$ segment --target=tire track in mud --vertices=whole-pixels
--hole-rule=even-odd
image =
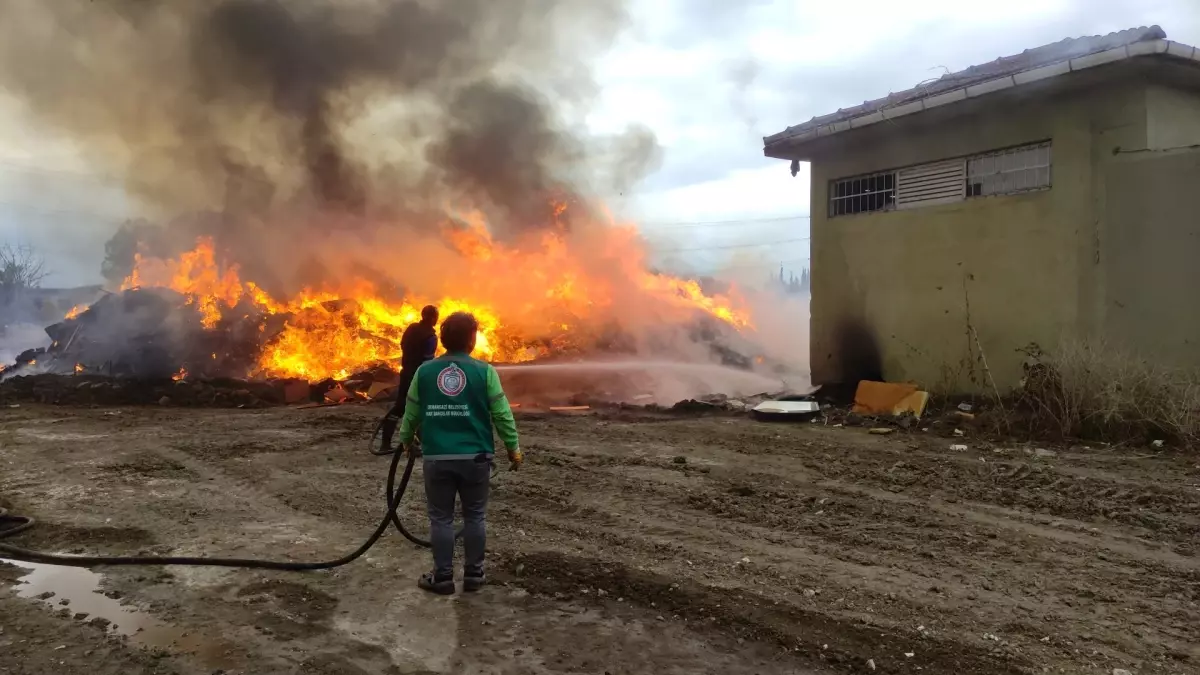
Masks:
[[[1191,559],[1146,548],[1136,551],[1137,537],[1126,536],[1119,546],[1107,546],[1103,538],[1046,541],[1017,522],[996,522],[996,517],[969,519],[948,509],[933,509],[881,479],[897,452],[858,458],[861,448],[845,455],[833,474],[865,479],[853,491],[839,490],[818,473],[823,466],[809,461],[801,473],[819,481],[808,485],[765,472],[758,462],[751,471],[738,472],[735,461],[699,443],[692,447],[713,466],[681,466],[639,449],[660,446],[653,430],[649,438],[632,442],[634,457],[578,451],[582,445],[566,433],[545,444],[540,460],[554,468],[553,482],[577,485],[576,501],[602,511],[609,492],[622,495],[621,509],[654,520],[672,520],[667,514],[681,512],[727,535],[727,545],[743,534],[730,529],[731,522],[766,531],[788,531],[801,538],[806,548],[838,551],[840,559],[919,574],[924,567],[943,598],[949,589],[962,603],[931,601],[925,615],[935,608],[972,637],[998,625],[1041,636],[1059,633],[1063,624],[1085,626],[1083,640],[1109,645],[1112,659],[1132,659],[1147,649],[1176,656],[1196,651],[1195,604],[1197,579]],[[1105,616],[1089,617],[1088,607],[1097,603],[1134,610],[1128,620],[1149,627],[1136,636],[1114,628]],[[605,477],[604,472],[614,467],[632,467],[653,472],[673,471],[706,480],[704,487],[660,480],[637,480],[633,471]],[[823,508],[820,522],[805,522],[795,516],[823,492],[842,504],[840,517]],[[627,545],[637,546],[638,536],[627,536]],[[953,497],[944,506],[963,507]],[[1037,650],[1039,640],[1031,637],[1029,648]],[[947,568],[959,571],[946,581]],[[1132,578],[1139,585],[1126,593]],[[998,610],[986,610],[999,599]],[[796,493],[809,493],[797,502]],[[636,521],[625,525],[638,530]]]
[[[831,430],[772,426],[741,431],[735,436],[745,442],[732,445],[728,439],[714,438],[712,424],[695,429],[679,422],[613,425],[603,430],[637,447],[669,441],[684,449],[690,445],[719,453],[752,456],[751,463],[761,463],[802,476],[806,474],[895,489],[912,489],[1065,517],[1101,518],[1136,527],[1185,543],[1194,541],[1200,530],[1200,459],[1168,456],[1162,459],[1107,461],[1081,454],[1064,454],[1045,461],[1012,449],[979,457],[974,454],[961,455],[933,447],[927,437],[908,436],[888,441],[846,430],[831,438]],[[568,430],[556,441],[583,439],[576,430]],[[1095,464],[1099,469],[1072,467],[1073,461]]]
[[[920,639],[894,634],[887,628],[863,622],[850,623],[739,589],[724,589],[632,569],[612,561],[570,556],[559,553],[544,552],[502,556],[500,580],[563,599],[604,603],[606,598],[628,598],[647,609],[686,618],[699,628],[732,634],[739,639],[774,643],[803,664],[839,672],[862,673],[868,666],[872,672],[889,673],[911,672],[916,669],[965,675],[1020,675],[1032,672],[1027,664],[1010,657],[934,637]]]
[[[804,591],[825,586],[827,594],[844,596],[835,602],[840,606],[819,613],[831,622],[856,622],[869,615],[871,606],[889,605],[890,611],[879,618],[887,625],[893,615],[931,616],[920,604],[906,602],[903,594],[865,591],[855,587],[830,588],[829,579],[800,568],[784,569],[771,558],[772,553],[785,564],[791,561],[779,554],[793,553],[779,537],[773,538],[777,545],[766,556],[762,544],[753,541],[776,530],[752,525],[730,528],[731,520],[706,518],[701,514],[678,514],[683,518],[691,517],[691,528],[662,514],[670,513],[665,505],[630,500],[623,505],[633,514],[655,514],[654,522],[672,524],[658,537],[648,532],[643,518],[630,517],[623,524],[629,528],[596,528],[595,523],[555,522],[559,515],[539,511],[537,521],[566,535],[564,541],[601,543],[593,547],[585,546],[580,555],[609,557],[618,553],[623,560],[640,559],[683,576],[703,576],[723,585],[733,583],[751,592],[771,593],[784,602],[805,602],[799,599]],[[586,483],[598,492],[606,492],[603,476],[590,476]],[[737,557],[747,552],[763,565],[733,564]],[[915,579],[914,586],[920,585],[922,592],[930,586],[930,580]],[[622,496],[629,498],[641,492],[627,487]],[[872,561],[864,556],[855,562],[872,566]],[[916,620],[906,624],[909,633],[919,624]],[[686,558],[688,567],[672,563]],[[693,532],[707,527],[700,537]],[[827,561],[826,568],[831,568],[836,561]],[[779,576],[789,572],[787,580]],[[909,611],[900,611],[907,604]]]
[[[826,672],[867,672],[867,658],[882,672],[985,673],[1131,669],[1135,672],[1182,672],[1200,662],[1197,557],[1187,554],[1200,478],[1181,457],[1146,461],[1105,454],[1063,453],[1049,461],[1016,451],[949,454],[914,436],[873,437],[854,431],[758,424],[742,419],[632,420],[616,415],[603,418],[520,420],[528,466],[495,481],[490,522],[494,576],[533,592],[601,606],[624,596],[627,615],[678,621],[719,644],[741,639],[781,654],[783,662]],[[359,439],[377,411],[355,410],[255,413],[233,416],[173,412],[178,421],[155,432],[162,462],[138,453],[94,465],[106,490],[131,488],[139,472],[190,490],[170,490],[142,522],[157,535],[179,541],[193,536],[176,521],[180,513],[201,509],[195,523],[225,523],[234,537],[249,520],[277,521],[333,542],[373,524],[381,504],[384,460],[367,456]],[[378,564],[391,564],[398,547],[325,589],[373,585]],[[147,435],[130,419],[122,421],[145,447]],[[418,519],[421,507],[414,496],[405,512]],[[146,413],[157,425],[168,419],[157,410]],[[254,620],[224,607],[241,624]],[[56,447],[53,461],[70,458]]]

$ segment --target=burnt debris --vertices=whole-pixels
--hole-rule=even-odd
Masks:
[[[284,324],[278,316],[266,317],[248,309],[234,320],[224,319],[212,328],[204,327],[199,309],[183,295],[164,289],[133,289],[103,297],[84,311],[44,329],[52,341],[50,347],[24,352],[3,373],[9,376],[26,374],[97,375],[143,379],[180,379],[187,374],[206,377],[243,376],[250,370],[264,340],[272,336],[267,330],[270,325],[277,334]]]

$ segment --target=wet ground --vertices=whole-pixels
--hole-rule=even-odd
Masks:
[[[427,553],[390,534],[362,560],[334,571],[296,574],[213,568],[106,568],[100,573],[0,565],[0,673],[351,673],[835,674],[840,673],[1200,673],[1200,456],[1158,450],[1025,447],[902,433],[883,436],[813,425],[760,424],[745,418],[682,419],[631,413],[592,413],[576,416],[523,415],[519,422],[529,462],[518,474],[504,470],[496,477],[489,526],[493,586],[476,595],[431,599],[415,589],[414,580],[428,565]],[[154,408],[88,409],[24,406],[0,411],[0,506],[38,518],[40,524],[12,542],[61,552],[212,554],[312,560],[333,557],[356,547],[380,517],[385,460],[366,454],[365,439],[382,409],[359,407],[243,411]],[[420,531],[420,506],[413,499],[403,516]]]

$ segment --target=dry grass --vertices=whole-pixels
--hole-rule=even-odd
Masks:
[[[1085,438],[1111,442],[1162,440],[1191,445],[1200,443],[1200,372],[1167,368],[1101,343],[1066,341],[1052,353],[1039,353],[1027,369],[1023,400],[1035,423],[1041,430],[1065,437]]]

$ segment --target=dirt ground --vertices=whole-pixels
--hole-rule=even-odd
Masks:
[[[173,645],[122,636],[47,600],[20,597],[22,569],[0,565],[0,673],[45,674],[379,673],[798,674],[871,673],[1200,673],[1200,457],[1168,450],[1024,447],[900,432],[887,436],[814,424],[765,424],[742,417],[683,418],[596,411],[575,417],[524,414],[518,420],[529,462],[519,473],[501,469],[494,482],[489,524],[492,586],[479,595],[427,598],[413,584],[429,563],[426,553],[391,533],[362,560],[334,571],[296,574],[210,568],[106,568],[100,590],[177,632]],[[306,560],[330,558],[355,548],[380,517],[385,459],[368,455],[364,440],[383,409],[371,407],[239,411],[150,408],[22,407],[0,410],[0,506],[38,518],[40,524],[11,542],[52,551],[239,555]],[[404,508],[404,519],[422,531],[419,488]]]

